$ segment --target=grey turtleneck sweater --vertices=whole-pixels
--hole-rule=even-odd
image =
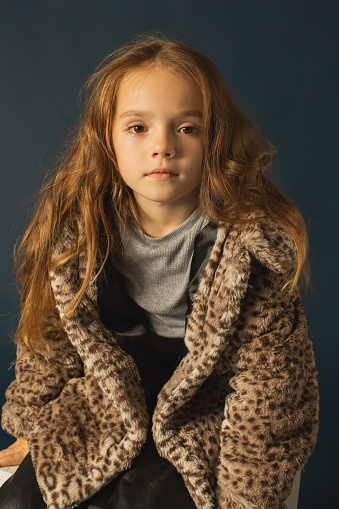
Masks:
[[[145,311],[154,333],[162,336],[173,337],[184,337],[185,331],[185,320],[187,308],[187,295],[191,263],[196,235],[208,224],[208,220],[200,217],[197,208],[188,219],[176,229],[161,238],[152,238],[143,234],[139,228],[135,226],[129,228],[121,234],[122,246],[122,252],[114,253],[113,262],[117,271],[123,276],[125,292]]]

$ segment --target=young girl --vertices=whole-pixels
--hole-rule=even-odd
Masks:
[[[307,237],[304,224],[296,208],[265,176],[276,152],[234,102],[220,72],[210,60],[185,44],[146,34],[106,58],[87,83],[87,102],[79,127],[58,170],[42,190],[35,214],[18,249],[19,277],[22,290],[21,318],[16,336],[17,350],[16,377],[7,390],[1,426],[18,440],[0,455],[0,465],[21,464],[14,476],[0,489],[0,508],[131,508],[226,509],[283,508],[295,475],[307,461],[315,445],[318,426],[318,386],[314,356],[297,287],[300,275],[307,272]]]

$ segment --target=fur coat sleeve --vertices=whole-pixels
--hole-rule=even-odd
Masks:
[[[2,425],[11,433],[25,427],[39,486],[49,509],[65,509],[73,507],[92,495],[111,479],[130,466],[142,448],[150,423],[158,453],[170,461],[180,473],[198,509],[282,509],[290,491],[295,473],[306,463],[315,445],[318,427],[318,384],[312,344],[309,339],[302,305],[298,293],[286,294],[280,292],[283,282],[297,262],[292,240],[279,226],[269,221],[254,222],[244,227],[219,230],[217,239],[195,298],[185,337],[188,353],[160,392],[153,416],[148,415],[138,371],[133,359],[123,352],[100,321],[95,283],[91,286],[65,327],[65,356],[74,359],[69,370],[46,372],[44,381],[36,375],[31,359],[23,361],[17,371],[19,376],[7,393],[8,401],[3,412]],[[62,317],[84,274],[83,263],[80,259],[79,269],[56,269],[51,277],[57,311]],[[39,384],[46,388],[45,399],[39,401]],[[36,408],[31,416],[26,408],[33,400]],[[84,372],[80,375],[78,369],[82,363]]]
[[[81,375],[83,368],[81,360],[75,349],[71,347],[66,334],[61,332],[57,333],[51,332],[48,337],[49,353],[49,363],[42,357],[34,356],[21,341],[17,346],[15,369],[15,379],[9,386],[5,394],[6,402],[2,410],[2,427],[15,437],[22,437],[27,439],[40,412],[48,402],[57,398],[68,381]],[[54,322],[54,317],[50,320]]]

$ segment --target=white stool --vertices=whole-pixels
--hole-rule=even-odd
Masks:
[[[286,500],[285,499],[286,508],[289,509],[297,509],[298,505],[299,492],[300,486],[301,474],[301,470],[297,472],[295,476],[290,494]]]

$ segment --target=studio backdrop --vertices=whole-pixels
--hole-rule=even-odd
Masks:
[[[103,58],[132,37],[150,31],[158,31],[168,36],[176,36],[205,54],[220,68],[240,105],[277,148],[278,159],[273,169],[272,179],[298,206],[307,224],[310,239],[311,287],[304,303],[317,360],[321,395],[321,415],[319,439],[313,454],[302,473],[299,509],[333,508],[337,503],[338,461],[338,386],[335,371],[339,350],[337,319],[338,203],[338,122],[337,101],[338,79],[338,10],[336,1],[318,2],[307,0],[239,0],[183,2],[179,0],[163,2],[153,0],[120,2],[109,0],[2,0],[0,9],[1,65],[1,138],[0,162],[1,166],[1,242],[0,329],[1,361],[0,404],[4,403],[5,389],[14,377],[14,369],[10,367],[15,357],[15,347],[12,341],[19,317],[19,297],[15,284],[15,272],[12,254],[15,241],[22,233],[32,215],[36,194],[47,171],[53,168],[58,147],[64,142],[78,115],[78,94],[80,87]],[[2,431],[0,435],[1,450],[11,444],[13,439]]]

